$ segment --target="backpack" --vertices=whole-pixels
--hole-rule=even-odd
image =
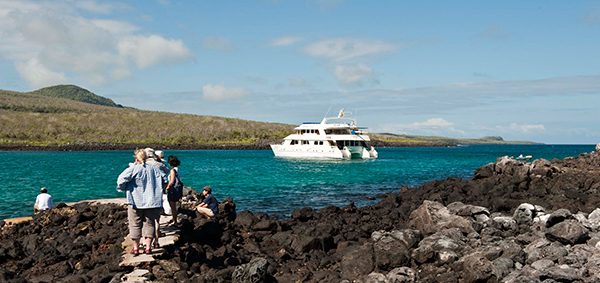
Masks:
[[[184,186],[180,179],[178,175],[177,170],[174,170],[175,174],[175,182],[173,186],[170,190],[167,191],[167,194],[169,201],[177,201],[182,198],[183,194],[183,186]]]

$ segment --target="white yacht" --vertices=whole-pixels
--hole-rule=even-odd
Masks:
[[[366,159],[378,157],[378,152],[370,145],[370,139],[366,132],[366,128],[356,126],[356,119],[345,117],[344,109],[342,108],[337,117],[326,117],[319,123],[305,123],[295,128],[296,132],[284,138],[282,144],[272,144],[271,147],[276,157],[315,158],[329,158],[342,159],[359,158]]]

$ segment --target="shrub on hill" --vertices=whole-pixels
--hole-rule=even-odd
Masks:
[[[73,85],[58,85],[56,86],[48,87],[44,88],[31,92],[31,93],[40,95],[45,96],[62,98],[94,104],[107,106],[118,107],[122,107],[110,99],[96,95],[89,91],[80,87]]]

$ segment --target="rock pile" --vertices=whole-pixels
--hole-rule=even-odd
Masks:
[[[471,180],[452,178],[430,182],[419,187],[381,195],[381,201],[374,206],[356,207],[351,203],[344,207],[329,206],[319,210],[304,208],[293,211],[291,218],[281,220],[263,213],[246,211],[237,212],[232,199],[223,200],[219,207],[221,213],[217,219],[205,220],[190,209],[200,201],[201,195],[192,190],[186,191],[181,210],[181,233],[179,239],[155,262],[143,267],[151,272],[143,276],[156,282],[600,282],[600,215],[598,193],[600,186],[600,154],[593,152],[562,160],[522,162],[506,157],[478,169]],[[4,226],[0,234],[0,281],[29,282],[118,282],[120,276],[133,270],[119,266],[120,242],[127,233],[126,211],[121,207],[98,205],[60,208],[35,217],[30,223]]]

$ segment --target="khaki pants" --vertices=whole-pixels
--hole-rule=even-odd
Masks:
[[[142,237],[151,238],[155,238],[155,221],[160,214],[160,208],[142,209],[134,209],[132,205],[128,205],[128,212],[129,234],[132,239],[138,239]]]
[[[209,208],[203,207],[197,207],[198,211],[201,211],[205,213],[210,217],[213,217],[214,215],[213,211]]]

